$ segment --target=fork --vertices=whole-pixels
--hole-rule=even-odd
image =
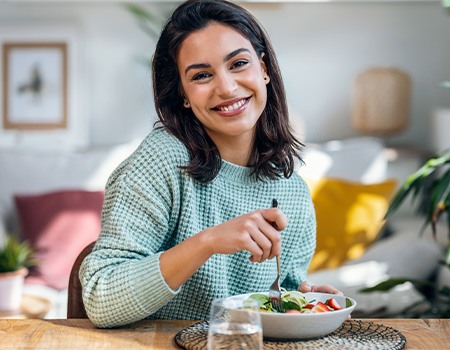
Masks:
[[[279,255],[276,256],[277,268],[277,276],[275,280],[271,286],[270,285],[269,294],[269,298],[274,309],[279,312],[283,312],[281,299],[280,278],[281,274],[280,257]],[[272,203],[272,207],[277,207],[278,203],[276,199],[273,199]]]

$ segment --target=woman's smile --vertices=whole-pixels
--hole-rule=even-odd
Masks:
[[[236,99],[233,101],[228,101],[219,105],[216,107],[212,108],[212,110],[217,111],[220,115],[227,116],[234,116],[238,114],[239,114],[246,109],[249,104],[250,97],[247,98],[242,98]]]

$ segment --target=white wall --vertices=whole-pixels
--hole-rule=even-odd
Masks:
[[[356,2],[260,4],[246,3],[246,7],[256,15],[266,28],[276,48],[284,77],[290,103],[296,112],[302,116],[307,142],[317,142],[356,135],[350,125],[352,83],[356,73],[370,65],[396,66],[409,72],[413,81],[411,124],[403,134],[388,138],[387,142],[412,144],[421,147],[430,147],[431,115],[435,107],[450,107],[450,91],[437,88],[438,82],[450,78],[450,16],[445,13],[438,1],[414,2],[365,2],[360,3]],[[35,4],[28,2],[16,3],[0,2],[0,29],[31,23],[44,26],[54,23],[62,24],[67,23],[77,28],[79,37],[78,53],[81,63],[74,74],[79,81],[78,102],[82,111],[69,117],[84,120],[88,144],[95,146],[120,143],[142,138],[151,129],[155,114],[152,104],[150,70],[137,60],[151,56],[155,44],[138,27],[134,19],[120,4],[104,2],[71,2],[64,4],[45,2]],[[172,5],[145,5],[161,13]]]
[[[450,77],[450,15],[446,15],[439,2],[362,2],[342,2],[340,3],[307,3],[287,4],[279,6],[272,5],[271,10],[257,9],[253,11],[267,28],[277,50],[284,75],[290,101],[305,119],[307,140],[318,141],[349,136],[355,133],[350,127],[351,99],[353,79],[358,72],[369,66],[396,66],[408,72],[411,76],[413,84],[410,127],[400,136],[387,138],[387,142],[408,143],[419,146],[430,145],[430,119],[433,108],[440,106],[450,106],[450,91],[435,87],[438,83]]]

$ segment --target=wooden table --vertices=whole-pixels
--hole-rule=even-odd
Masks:
[[[0,350],[19,350],[23,349],[30,350],[40,349],[51,350],[63,350],[79,349],[86,350],[109,349],[124,349],[128,350],[143,349],[179,349],[173,339],[177,332],[196,322],[194,321],[174,321],[159,320],[138,322],[127,327],[116,329],[96,329],[88,319],[67,319],[49,320],[27,319],[20,320],[14,319],[2,319],[0,323]],[[392,327],[402,332],[407,340],[405,349],[450,349],[450,319],[371,319],[370,321]]]

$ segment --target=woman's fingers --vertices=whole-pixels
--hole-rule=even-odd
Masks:
[[[227,254],[232,254],[242,250],[246,250],[250,252],[252,262],[262,262],[281,253],[281,240],[280,231],[286,227],[287,223],[287,219],[279,209],[274,208],[262,209],[237,217],[217,226],[209,228],[203,232],[207,237],[206,241],[210,248],[212,253]]]
[[[306,281],[305,281],[301,283],[299,287],[299,291],[304,293],[309,292],[316,292],[332,294],[339,295],[343,296],[343,293],[331,285],[311,285]]]
[[[283,229],[287,227],[288,222],[287,217],[283,214],[279,208],[271,208],[267,209],[263,209],[259,211],[263,218],[268,222],[272,224],[278,231],[282,231]]]
[[[311,288],[313,292],[329,293],[330,294],[343,295],[343,293],[331,285],[316,285]]]
[[[256,242],[263,252],[260,260],[258,261],[261,262],[270,259],[277,255],[281,253],[281,239],[280,232],[275,229],[271,224],[263,220],[257,230],[251,232],[252,239]]]
[[[262,262],[268,259],[271,259],[277,255],[279,255],[281,251],[281,237],[280,233],[274,224],[278,217],[282,217],[278,221],[280,226],[284,228],[287,221],[284,215],[279,209],[274,208],[255,212],[253,214],[258,216],[257,225],[257,229],[250,233],[252,238],[262,250],[262,255],[259,260],[256,256],[252,261]]]
[[[251,214],[258,216],[258,231],[251,237],[256,241],[263,251],[263,254],[260,260],[254,259],[257,261],[262,262],[268,259],[271,259],[281,253],[281,237],[280,233],[287,225],[287,217],[277,208],[261,209]]]

